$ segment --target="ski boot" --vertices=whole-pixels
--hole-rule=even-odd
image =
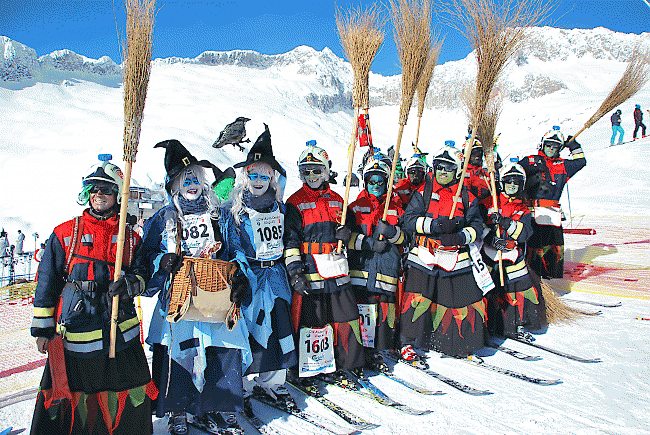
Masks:
[[[283,386],[279,386],[270,393],[262,387],[256,384],[253,389],[253,393],[252,397],[255,398],[264,403],[276,403],[280,408],[285,409],[289,414],[293,410],[297,410],[299,409],[293,398],[292,398],[287,389]]]
[[[349,390],[356,390],[356,384],[354,380],[349,378],[343,371],[337,370],[336,372],[319,375],[326,383],[336,385],[342,388]]]
[[[245,433],[238,423],[234,413],[223,412],[219,413],[215,412],[207,412],[199,418],[195,417],[190,421],[192,425],[206,432],[217,435],[242,435]]]
[[[369,368],[378,372],[389,372],[389,367],[386,363],[384,359],[380,354],[376,352],[366,354],[366,361],[365,366]]]
[[[171,414],[168,420],[169,432],[172,435],[186,435],[188,432],[186,412],[178,412]]]
[[[408,364],[421,369],[427,369],[429,368],[423,357],[418,354],[415,350],[412,345],[406,345],[401,348],[400,353],[400,358]]]
[[[531,342],[536,341],[534,337],[530,332],[526,331],[524,327],[522,326],[518,326],[517,329],[516,337],[519,339],[529,342]]]
[[[292,410],[297,410],[299,409],[295,401],[289,392],[287,388],[283,385],[277,385],[271,389],[273,395],[274,395],[277,402],[287,409]]]

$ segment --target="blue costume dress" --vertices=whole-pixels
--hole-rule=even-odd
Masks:
[[[187,412],[199,416],[207,412],[235,412],[243,408],[242,374],[251,362],[251,357],[246,322],[240,320],[232,331],[228,331],[224,323],[213,323],[181,320],[173,324],[166,320],[168,304],[169,275],[158,268],[161,256],[168,252],[174,252],[175,228],[178,214],[174,206],[167,205],[146,222],[143,228],[143,249],[149,260],[151,277],[147,285],[147,295],[152,296],[158,293],[158,300],[153,315],[146,342],[153,347],[154,355],[152,366],[152,376],[160,391],[156,407],[157,415],[161,416],[167,412]],[[234,260],[230,253],[240,251],[239,238],[231,238],[233,223],[230,214],[222,209],[219,218],[210,218],[215,241],[221,241],[223,245],[216,257],[222,260]],[[181,219],[182,230],[190,230],[185,219]],[[235,258],[240,267],[248,267]],[[192,215],[186,212],[185,218]],[[171,372],[168,366],[171,360]]]

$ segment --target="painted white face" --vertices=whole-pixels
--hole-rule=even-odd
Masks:
[[[272,173],[272,168],[267,163],[255,163],[247,167],[248,176],[250,181],[249,190],[252,195],[257,196],[263,195],[268,189],[270,185]]]
[[[114,191],[112,186],[106,187],[99,186],[99,187],[94,186],[91,190],[89,200],[91,206],[93,210],[97,212],[102,213],[108,210],[116,204],[117,195]]]
[[[186,171],[181,177],[180,193],[182,197],[189,201],[193,201],[198,199],[201,195],[203,191],[203,187],[200,182],[197,176],[191,171]]]
[[[305,165],[299,168],[301,180],[307,184],[311,189],[316,190],[320,188],[324,182],[329,179],[329,175],[325,166],[323,165]]]

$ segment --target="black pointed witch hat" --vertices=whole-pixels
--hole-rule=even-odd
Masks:
[[[166,152],[165,153],[164,164],[168,176],[168,180],[165,185],[166,190],[171,193],[170,190],[172,180],[181,173],[188,166],[194,164],[206,168],[212,168],[213,165],[208,160],[198,160],[176,139],[161,141],[155,145],[154,148],[165,148]]]
[[[286,177],[286,172],[274,157],[271,142],[271,135],[267,124],[264,123],[265,130],[257,139],[255,143],[251,148],[247,156],[246,161],[235,164],[234,168],[244,167],[256,162],[261,162],[269,164],[273,169],[279,172],[282,176]]]

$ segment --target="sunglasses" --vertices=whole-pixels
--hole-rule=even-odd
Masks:
[[[455,165],[448,163],[440,163],[436,166],[436,170],[447,172],[452,172],[456,171],[456,165]]]
[[[89,191],[91,194],[95,194],[110,195],[117,192],[117,190],[116,186],[108,185],[93,185],[90,189]]]
[[[517,178],[513,177],[507,177],[509,178],[504,178],[503,181],[504,184],[518,184],[518,182]]]
[[[369,186],[380,186],[386,184],[386,180],[382,180],[375,180],[373,181],[369,180],[366,184]]]
[[[192,184],[200,184],[196,176],[193,178],[186,178],[183,184],[185,187],[189,186]]]
[[[315,175],[321,175],[322,173],[322,169],[306,169],[304,168],[299,170],[300,174],[304,176]]]
[[[543,147],[555,149],[559,149],[561,145],[553,142],[545,142]]]
[[[258,178],[263,181],[269,181],[270,179],[270,177],[266,175],[262,175],[257,173],[252,173],[248,174],[248,176],[251,181],[254,181],[258,179]]]

